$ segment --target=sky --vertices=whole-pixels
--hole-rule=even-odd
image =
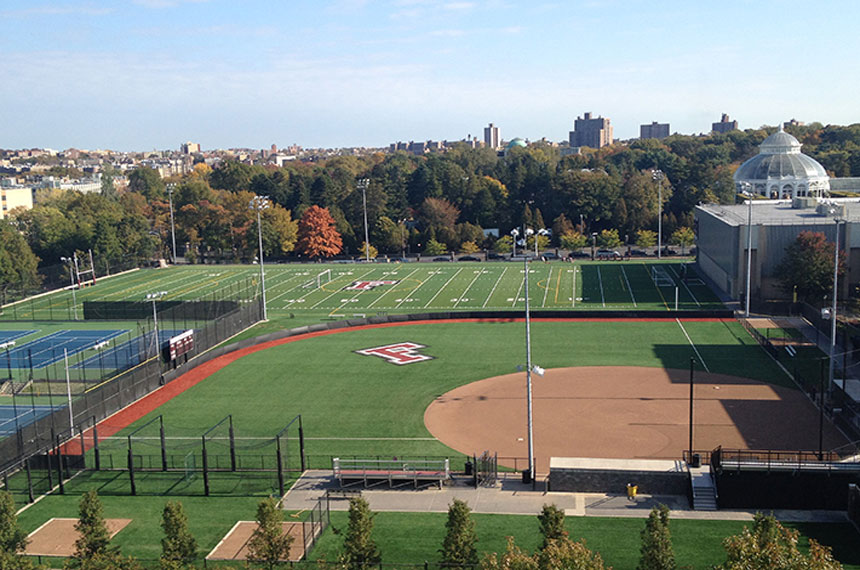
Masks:
[[[100,0],[0,0],[0,148],[111,149],[118,151],[176,149],[185,141],[199,142],[203,149],[299,145],[306,147],[386,146],[397,141],[483,139],[483,128],[492,121],[504,138],[567,140],[574,119],[586,112],[610,118],[616,139],[637,138],[640,125],[658,121],[685,135],[705,132],[726,112],[744,130],[791,120],[845,125],[860,122],[860,33],[860,3],[856,0],[682,0]]]

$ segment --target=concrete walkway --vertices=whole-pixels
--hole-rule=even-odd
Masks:
[[[407,488],[392,490],[381,488],[377,490],[360,490],[374,512],[447,512],[449,504],[456,498],[465,501],[475,513],[538,515],[544,504],[553,504],[564,509],[567,516],[585,516],[647,518],[652,507],[663,503],[670,508],[670,517],[680,519],[719,520],[751,520],[756,510],[730,511],[693,511],[686,496],[661,496],[639,495],[635,502],[628,501],[625,495],[555,492],[544,492],[540,481],[534,491],[531,484],[524,484],[518,479],[503,479],[493,488],[474,488],[467,483],[472,478],[459,478],[447,486],[417,490]],[[283,501],[283,509],[293,511],[311,509],[319,498],[324,497],[328,488],[336,491],[339,487],[330,470],[315,470],[306,472],[286,494]],[[772,512],[779,520],[795,522],[847,522],[847,517],[844,511],[807,511],[777,510]],[[331,497],[330,510],[343,511],[348,510],[348,498]]]

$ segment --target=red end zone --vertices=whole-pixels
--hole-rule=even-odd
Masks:
[[[486,319],[474,318],[463,319],[421,320],[402,322],[373,324],[307,333],[266,342],[237,350],[215,358],[196,367],[180,376],[173,381],[143,397],[98,423],[99,439],[110,437],[213,374],[249,354],[301,340],[345,332],[400,326],[452,323],[498,323],[523,322],[525,318],[490,318]],[[573,318],[533,318],[531,321],[554,322],[664,322],[669,319],[653,318]],[[78,438],[63,445],[63,452],[74,455],[81,454],[81,442]],[[726,320],[721,318],[678,318],[683,322],[722,322]]]

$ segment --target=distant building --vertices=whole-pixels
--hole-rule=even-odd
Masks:
[[[5,219],[10,211],[15,208],[23,206],[26,210],[33,208],[35,190],[28,186],[9,186],[3,185],[0,189],[0,219]]]
[[[593,119],[591,112],[586,112],[583,118],[578,117],[574,122],[574,130],[569,133],[569,142],[571,147],[582,147],[601,148],[612,144],[613,140],[613,133],[609,118],[598,117]]]
[[[662,139],[668,137],[670,133],[670,125],[667,123],[657,123],[656,121],[648,125],[640,125],[640,139]]]
[[[720,122],[712,123],[712,132],[717,133],[726,133],[734,130],[738,130],[738,121],[731,121],[728,114],[723,113]]]
[[[783,123],[783,128],[786,129],[790,127],[803,126],[806,124],[803,122],[797,121],[797,120],[793,118],[789,121],[787,121]]]
[[[489,123],[488,127],[484,127],[484,139],[485,145],[489,148],[494,149],[498,149],[501,143],[499,127],[495,127],[493,123]]]
[[[181,145],[181,152],[184,154],[192,154],[199,153],[201,149],[200,148],[200,143],[186,142]]]

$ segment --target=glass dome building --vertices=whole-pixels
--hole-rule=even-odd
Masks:
[[[830,179],[825,170],[818,162],[800,151],[802,144],[793,136],[787,133],[780,127],[779,131],[769,136],[761,143],[759,154],[743,163],[734,174],[734,180],[738,193],[748,189],[759,195],[774,199],[792,199],[802,197],[822,198],[830,189]]]

